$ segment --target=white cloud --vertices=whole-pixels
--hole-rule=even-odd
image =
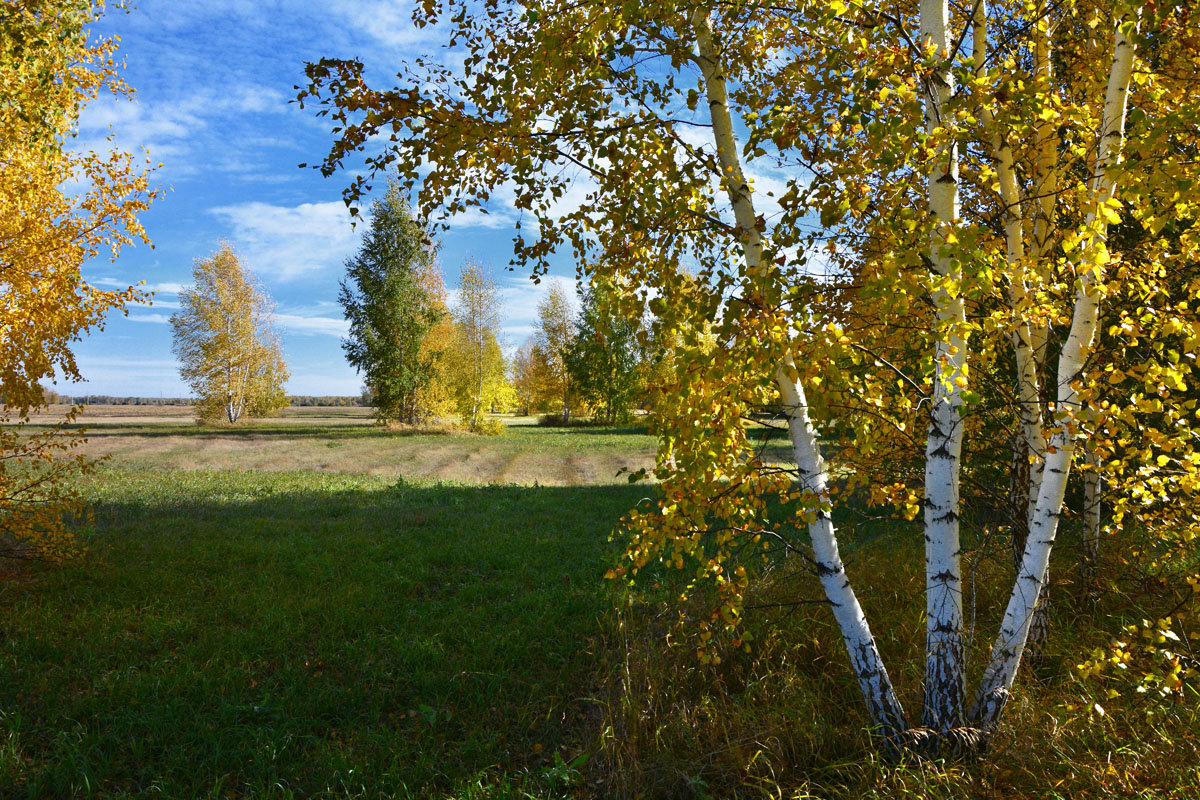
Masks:
[[[164,324],[169,323],[170,319],[169,315],[157,314],[134,314],[127,317],[128,321],[135,322],[151,323]]]
[[[392,0],[339,0],[332,4],[332,12],[341,15],[350,26],[390,49],[409,51],[430,49],[441,41],[441,32],[435,27],[416,28],[412,21],[413,4],[409,2],[396,2]]]
[[[185,286],[177,282],[140,283],[112,278],[102,277],[91,281],[95,286],[100,287],[119,289],[124,289],[132,286],[138,290],[152,292],[159,294],[177,295]]]
[[[261,202],[250,202],[237,205],[212,208],[210,213],[225,221],[231,228],[231,241],[253,271],[285,280],[291,280],[314,273],[340,267],[343,261],[352,254],[359,238],[351,227],[349,213],[342,202],[304,203],[293,207],[273,205]]]
[[[501,296],[503,305],[504,323],[503,329],[508,340],[506,344],[511,347],[518,346],[535,331],[538,323],[538,306],[546,297],[552,285],[561,286],[576,312],[579,306],[574,280],[560,276],[550,275],[543,277],[540,284],[534,284],[529,278],[514,278],[502,283]]]
[[[349,323],[344,319],[340,318],[313,316],[305,316],[294,314],[277,313],[272,316],[275,324],[286,331],[296,334],[319,335],[328,335],[340,338],[347,336],[349,329]]]
[[[104,152],[116,149],[137,155],[144,151],[152,164],[163,163],[160,177],[196,174],[202,167],[188,162],[189,158],[211,141],[212,136],[226,137],[229,124],[250,116],[292,112],[288,107],[289,97],[277,89],[251,83],[204,89],[171,98],[170,102],[142,102],[138,100],[105,95],[88,104],[81,113],[79,138],[75,150]],[[208,158],[202,169],[241,172],[247,163],[259,166],[255,163],[228,156],[231,146],[246,144],[224,140],[221,148],[213,148],[212,152],[224,154],[221,159]]]

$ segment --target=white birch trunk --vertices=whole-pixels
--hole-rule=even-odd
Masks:
[[[908,728],[906,720],[861,607],[843,568],[831,515],[822,507],[808,529],[821,583],[841,633],[870,717],[889,740]],[[758,274],[762,257],[762,240],[749,188],[741,167],[729,109],[725,77],[706,9],[697,9],[690,18],[697,37],[700,67],[710,109],[715,142],[727,193],[732,205],[741,238],[747,274]],[[828,502],[828,478],[803,389],[796,377],[792,358],[787,355],[775,374],[787,415],[790,437],[802,484],[823,504]]]
[[[1030,625],[1047,570],[1074,453],[1080,403],[1075,387],[1093,343],[1098,326],[1100,293],[1098,286],[1107,257],[1104,242],[1106,227],[1093,209],[1086,221],[1092,232],[1085,241],[1079,277],[1079,285],[1070,331],[1059,360],[1056,411],[1063,419],[1049,442],[1043,477],[1020,569],[970,716],[983,727],[993,726],[1002,712],[1026,646]],[[1114,43],[1114,56],[1107,87],[1102,117],[1092,202],[1097,206],[1112,197],[1114,188],[1110,167],[1120,158],[1128,91],[1134,56],[1134,45],[1122,28],[1133,20],[1127,15],[1118,20]]]
[[[926,652],[924,726],[940,732],[961,725],[965,680],[959,515],[960,466],[963,431],[961,411],[962,391],[966,384],[965,310],[960,291],[949,292],[941,285],[933,292],[941,338],[936,347],[933,398],[926,450],[924,527],[926,548]],[[931,244],[931,259],[936,276],[961,285],[961,269],[954,268],[947,238],[959,218],[958,158],[955,143],[947,142],[935,157],[928,178],[929,203],[935,226]],[[920,7],[921,41],[932,44],[941,63],[927,80],[925,96],[925,130],[932,135],[944,126],[943,112],[953,92],[947,36],[948,10],[946,0],[922,0]]]
[[[1028,463],[1014,464],[1015,476],[1022,484],[1013,487],[1024,508],[1013,507],[1012,538],[1015,568],[1019,566],[1026,544],[1042,479],[1046,446],[1041,405],[1041,374],[1039,358],[1035,349],[1034,329],[1027,316],[1034,306],[1028,288],[1023,199],[1019,190],[1013,149],[1007,132],[999,129],[990,108],[984,105],[979,112],[989,137],[1004,219],[1007,265],[1009,277],[1007,293],[1011,309],[1012,338],[1017,369],[1018,409],[1021,426],[1022,446],[1017,448],[1016,457],[1026,459]],[[978,0],[973,9],[973,57],[976,73],[981,74],[985,67],[987,52],[987,8],[984,0]],[[1031,655],[1040,653],[1048,631],[1048,615],[1044,588],[1042,601],[1037,603],[1029,644]],[[1036,215],[1039,222],[1054,209],[1055,197],[1041,197]],[[1038,36],[1034,57],[1045,60],[1044,69],[1049,70],[1048,43]],[[1039,163],[1044,164],[1047,153],[1040,151]],[[1036,239],[1033,250],[1041,253]]]
[[[1038,202],[1034,220],[1031,252],[1035,267],[1040,268],[1043,259],[1052,246],[1052,239],[1056,230],[1056,213],[1060,179],[1058,120],[1043,120],[1036,125],[1039,153],[1033,186]],[[1050,86],[1053,79],[1052,41],[1051,36],[1052,15],[1045,14],[1035,21],[1033,30],[1035,78]],[[1039,374],[1043,376],[1051,333],[1049,322],[1031,328],[1031,341]],[[1036,486],[1030,496],[1037,497]],[[1040,476],[1041,465],[1040,461],[1038,467]]]
[[[890,738],[907,729],[907,721],[895,693],[868,623],[844,568],[831,515],[824,507],[829,498],[827,473],[815,433],[807,413],[807,404],[802,385],[794,377],[795,367],[789,356],[776,374],[787,416],[793,451],[802,484],[822,506],[809,526],[809,534],[820,582],[840,631],[872,721]]]

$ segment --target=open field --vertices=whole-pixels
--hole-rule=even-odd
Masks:
[[[638,499],[633,487],[484,487],[401,484],[378,478],[300,473],[109,471],[91,481],[96,518],[86,562],[2,584],[0,619],[0,797],[25,797],[422,797],[463,790],[469,782],[496,769],[536,776],[554,752],[577,753],[583,744],[571,726],[594,712],[577,690],[590,679],[589,644],[609,603],[601,576],[611,549],[606,537],[618,515]]]
[[[654,489],[613,474],[651,462],[654,442],[637,428],[541,428],[516,421],[500,437],[379,432],[354,409],[317,409],[237,429],[199,428],[184,414],[119,407],[92,414],[89,451],[112,457],[80,485],[93,504],[94,522],[82,532],[89,554],[67,566],[35,565],[6,573],[0,581],[0,798],[516,798],[917,797],[938,798],[1200,798],[1200,718],[1195,700],[1164,705],[1149,698],[1113,699],[1076,679],[1073,664],[1129,621],[1162,612],[1153,592],[1073,601],[1070,530],[1058,552],[1054,640],[1037,677],[1026,673],[988,761],[969,765],[895,765],[875,757],[841,642],[809,570],[793,562],[774,572],[747,598],[755,647],[705,667],[663,603],[689,576],[649,575],[637,591],[600,580],[621,546],[609,538],[621,516]],[[917,708],[921,660],[921,546],[918,528],[849,509],[837,513],[847,539],[847,559],[905,702]],[[978,659],[1003,605],[980,574]],[[1005,553],[980,568],[1008,574]],[[1102,700],[1105,716],[1088,710]]]
[[[534,418],[507,418],[505,434],[494,438],[447,432],[389,432],[371,424],[369,408],[288,408],[281,417],[258,420],[235,427],[197,427],[189,407],[102,406],[90,408],[79,418],[89,440],[81,451],[91,456],[108,457],[112,464],[167,470],[197,470],[314,471],[492,484],[551,485],[594,485],[626,482],[623,473],[653,466],[654,440],[637,427],[560,429],[537,427]],[[32,418],[34,424],[51,422],[51,415]]]

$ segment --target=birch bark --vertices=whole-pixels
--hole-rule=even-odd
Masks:
[[[1046,445],[1041,399],[1041,367],[1035,346],[1034,328],[1029,319],[1034,304],[1028,288],[1028,264],[1025,243],[1025,205],[1019,187],[1013,149],[1008,133],[999,129],[990,108],[984,106],[979,109],[997,174],[998,190],[1003,212],[1008,276],[1007,295],[1012,312],[1011,331],[1017,370],[1018,404],[1022,440],[1015,453],[1015,459],[1023,459],[1025,463],[1014,463],[1014,489],[1023,508],[1014,508],[1012,535],[1014,567],[1018,568],[1025,548],[1042,479]],[[987,54],[987,6],[985,0],[978,0],[973,9],[972,28],[973,39],[972,54],[977,76],[984,72]],[[1043,587],[1040,600],[1035,605],[1035,621],[1031,628],[1030,653],[1040,653],[1048,630],[1047,593]],[[1035,58],[1043,76],[1049,77],[1049,43],[1036,33]],[[1036,215],[1039,222],[1053,212],[1055,197],[1042,197]],[[1039,154],[1039,163],[1053,169],[1053,164],[1045,164],[1047,154],[1043,149]],[[1040,256],[1041,250],[1035,235],[1034,251]]]
[[[994,725],[1006,704],[1015,675],[1022,659],[1039,593],[1044,583],[1078,435],[1076,420],[1081,406],[1075,386],[1094,341],[1098,325],[1100,292],[1098,284],[1108,258],[1104,241],[1108,228],[1099,215],[1099,207],[1113,196],[1115,188],[1111,168],[1120,156],[1134,51],[1129,32],[1135,21],[1131,11],[1118,20],[1101,124],[1092,197],[1093,210],[1089,212],[1076,300],[1070,331],[1059,358],[1056,413],[1061,421],[1048,443],[1044,477],[1041,484],[1020,569],[971,712],[972,719],[985,728]]]
[[[958,155],[954,141],[941,145],[928,174],[929,207],[935,223],[931,246],[932,267],[938,278],[934,299],[941,338],[936,347],[933,400],[925,454],[926,650],[924,726],[941,732],[961,724],[965,682],[959,515],[960,464],[963,434],[962,415],[962,390],[967,386],[965,312],[961,294],[962,273],[952,256],[951,235],[959,217]],[[920,7],[920,39],[939,62],[925,84],[925,132],[935,137],[945,126],[944,112],[954,89],[948,42],[948,6],[945,0],[922,0]]]
[[[907,722],[866,619],[841,562],[835,529],[828,508],[828,476],[809,414],[807,401],[790,354],[777,368],[776,379],[788,419],[789,435],[802,484],[822,506],[808,530],[816,561],[819,578],[839,628],[872,721],[890,741],[907,728]],[[721,55],[705,8],[696,8],[690,20],[697,39],[698,59],[711,115],[714,138],[724,186],[732,206],[741,238],[746,271],[750,276],[760,272],[763,244],[749,186],[744,176],[733,131]]]

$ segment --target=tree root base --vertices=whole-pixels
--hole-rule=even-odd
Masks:
[[[916,727],[905,730],[892,741],[897,753],[901,755],[912,754],[921,759],[938,760],[968,760],[977,758],[985,754],[990,738],[990,731],[974,727],[956,727],[940,732],[932,728]]]

